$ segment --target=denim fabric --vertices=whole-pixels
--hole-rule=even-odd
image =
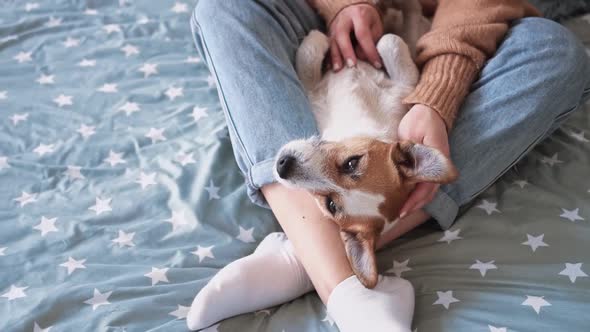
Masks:
[[[541,18],[526,18],[515,22],[494,57],[489,60],[462,107],[449,138],[453,160],[460,173],[459,179],[451,184],[442,186],[435,198],[425,209],[445,229],[449,228],[457,216],[459,209],[488,187],[538,143],[555,129],[579,105],[590,89],[590,62],[582,46],[571,33],[557,23]],[[280,147],[293,139],[305,138],[318,133],[308,100],[294,70],[294,56],[300,41],[310,30],[323,28],[321,20],[305,0],[290,1],[272,0],[200,0],[194,11],[191,23],[196,46],[217,80],[218,90],[227,121],[237,163],[246,176],[249,197],[258,205],[267,206],[259,188],[275,181],[272,174],[273,158]]]

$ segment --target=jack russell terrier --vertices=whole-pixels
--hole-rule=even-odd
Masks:
[[[377,284],[378,276],[375,253],[376,243],[381,234],[393,228],[398,221],[399,211],[416,184],[420,182],[448,183],[457,178],[457,172],[451,161],[436,149],[406,141],[399,141],[397,133],[399,123],[410,108],[401,101],[412,92],[419,80],[419,72],[413,60],[417,40],[426,29],[417,27],[416,23],[424,23],[420,5],[415,1],[401,1],[407,4],[401,10],[403,17],[403,30],[399,34],[407,38],[408,44],[399,36],[387,33],[377,42],[377,50],[383,61],[385,72],[359,60],[355,67],[344,68],[338,72],[323,72],[322,66],[330,45],[328,36],[318,31],[311,31],[302,42],[296,54],[296,70],[311,103],[319,131],[321,136],[289,142],[278,153],[275,166],[275,176],[278,182],[290,187],[305,189],[314,197],[321,210],[339,226],[348,259],[354,272],[365,287],[372,288]]]

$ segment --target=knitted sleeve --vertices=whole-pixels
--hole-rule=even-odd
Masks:
[[[507,33],[511,21],[527,16],[534,16],[539,15],[538,11],[524,0],[440,0],[438,8],[433,19],[432,29],[418,41],[417,50],[417,62],[421,69],[421,77],[416,89],[403,102],[407,104],[424,104],[436,110],[441,116],[450,130],[458,110],[468,93],[470,86],[478,76],[486,60],[493,56],[497,48]]]

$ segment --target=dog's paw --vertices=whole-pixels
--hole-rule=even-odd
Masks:
[[[323,55],[327,52],[330,46],[329,39],[327,35],[317,30],[312,30],[304,39],[301,46],[309,47],[310,51],[313,50],[313,51]]]
[[[380,39],[377,44],[377,49],[379,54],[382,58],[387,57],[395,57],[399,53],[400,49],[409,47],[407,45],[401,37],[393,34],[385,34]]]

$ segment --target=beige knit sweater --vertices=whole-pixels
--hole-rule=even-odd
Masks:
[[[408,104],[423,104],[429,106],[438,112],[446,123],[448,129],[452,128],[453,121],[471,86],[478,76],[486,60],[493,56],[498,46],[505,36],[511,21],[527,16],[538,16],[539,12],[525,0],[439,0],[438,7],[433,18],[432,29],[418,41],[417,62],[421,69],[421,78],[414,92],[403,101]],[[307,0],[313,5],[328,23],[344,8],[353,4],[364,3],[370,4],[374,2],[370,0]]]

